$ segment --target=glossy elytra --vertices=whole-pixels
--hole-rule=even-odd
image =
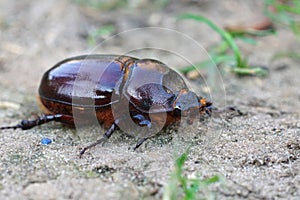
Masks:
[[[139,59],[127,56],[109,55],[91,55],[87,56],[79,56],[63,60],[44,73],[39,88],[39,99],[42,105],[42,112],[46,114],[34,120],[22,120],[19,125],[2,127],[1,129],[18,128],[25,130],[52,121],[60,122],[65,124],[74,125],[74,121],[73,114],[75,110],[81,113],[83,117],[76,120],[88,123],[89,119],[84,116],[93,109],[96,113],[96,117],[99,123],[103,125],[107,130],[101,139],[82,149],[80,156],[88,149],[108,139],[113,133],[125,121],[130,119],[123,117],[129,112],[131,119],[137,125],[149,129],[149,133],[140,138],[134,149],[138,148],[144,141],[153,136],[154,132],[150,130],[155,126],[164,127],[170,126],[181,120],[182,115],[187,116],[188,122],[192,123],[196,115],[210,114],[212,103],[190,91],[181,76],[176,72],[159,61],[151,59]],[[160,119],[160,114],[164,114],[165,120]],[[117,108],[117,112],[112,110],[113,107]],[[124,107],[126,103],[130,105]]]

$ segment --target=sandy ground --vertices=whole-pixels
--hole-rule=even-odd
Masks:
[[[205,96],[211,97],[216,106],[234,105],[240,108],[244,115],[236,117],[213,118],[188,126],[180,127],[178,131],[169,135],[161,135],[150,140],[135,152],[128,148],[135,144],[136,138],[127,137],[119,131],[103,146],[97,146],[86,153],[82,159],[78,158],[79,149],[100,136],[99,129],[89,128],[73,130],[56,123],[52,123],[26,131],[14,130],[1,131],[0,140],[1,157],[0,170],[0,199],[161,199],[173,168],[175,159],[190,146],[190,152],[185,167],[185,175],[191,177],[198,175],[202,178],[218,175],[223,176],[223,183],[217,183],[199,193],[199,197],[213,195],[217,199],[298,199],[300,195],[300,120],[300,95],[299,62],[286,59],[272,61],[272,56],[279,52],[291,51],[299,52],[299,44],[289,30],[278,26],[276,35],[259,38],[256,46],[241,43],[241,49],[253,65],[266,66],[270,73],[266,78],[252,77],[237,77],[225,70],[215,80],[215,89],[209,94],[205,93],[206,84],[202,81],[190,82]],[[62,59],[81,54],[98,53],[129,54],[144,57],[156,58],[175,68],[186,65],[185,58],[192,63],[208,58],[205,51],[196,45],[196,41],[205,48],[219,40],[219,36],[204,25],[192,21],[178,22],[175,17],[184,12],[202,13],[220,25],[253,23],[263,17],[261,1],[240,1],[236,0],[220,1],[183,1],[173,2],[161,9],[146,3],[137,8],[134,4],[125,9],[109,10],[95,10],[64,0],[21,1],[1,0],[0,5],[0,35],[1,39],[0,70],[0,125],[12,125],[25,118],[31,118],[40,113],[36,99],[39,82],[43,72]],[[91,31],[106,24],[113,24],[116,28],[115,32],[121,34],[102,43],[95,48],[88,45],[86,38]],[[44,137],[52,138],[53,142],[49,145],[42,145],[40,139]],[[163,29],[136,29],[150,26],[165,28]]]

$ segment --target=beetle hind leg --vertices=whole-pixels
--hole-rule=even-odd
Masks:
[[[0,130],[9,129],[17,129],[19,128],[23,130],[27,130],[40,125],[53,121],[61,122],[62,121],[67,121],[69,120],[67,115],[57,114],[53,115],[45,115],[41,116],[36,119],[32,120],[23,120],[18,124],[14,126],[10,126],[0,127]]]

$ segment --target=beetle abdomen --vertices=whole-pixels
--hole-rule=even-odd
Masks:
[[[42,79],[39,90],[40,98],[46,100],[68,105],[84,107],[104,107],[113,103],[111,101],[111,97],[114,90],[115,86],[122,76],[123,60],[134,59],[130,57],[124,57],[109,55],[111,56],[101,55],[93,55],[91,56],[81,56],[67,59],[57,64],[45,73]]]

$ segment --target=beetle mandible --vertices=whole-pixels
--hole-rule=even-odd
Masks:
[[[212,103],[190,91],[183,79],[179,74],[161,62],[153,59],[140,59],[128,56],[112,55],[86,55],[69,58],[58,63],[53,67],[44,73],[39,88],[39,97],[42,107],[42,111],[45,115],[41,116],[34,120],[22,120],[18,125],[2,127],[0,129],[15,129],[19,128],[25,130],[53,121],[75,126],[73,112],[77,111],[84,115],[94,109],[98,122],[103,125],[107,129],[102,138],[82,149],[79,155],[83,155],[85,151],[105,141],[110,138],[114,131],[120,128],[120,124],[129,119],[124,117],[122,112],[123,104],[127,102],[131,119],[139,126],[143,126],[150,130],[155,123],[163,127],[168,127],[180,121],[182,116],[187,116],[189,123],[192,123],[196,115],[210,115],[212,108]],[[149,133],[140,138],[133,150],[138,148],[146,140],[154,135],[152,131],[149,131]],[[157,118],[151,118],[150,115],[159,116],[160,113],[165,113],[166,119],[162,122]],[[119,108],[117,117],[113,114],[112,106]],[[82,123],[88,123],[88,118],[81,117]],[[145,79],[149,80],[146,84],[142,84]],[[78,73],[82,68],[85,73]],[[101,77],[94,76],[100,73]],[[87,86],[92,84],[93,88]],[[73,92],[76,86],[76,93]],[[154,107],[158,109],[150,109]],[[90,104],[91,101],[95,103]]]

